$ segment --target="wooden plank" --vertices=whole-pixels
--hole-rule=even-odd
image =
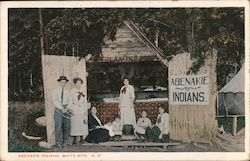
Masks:
[[[109,47],[112,48],[110,47],[123,48],[130,48],[143,47],[147,47],[142,43],[141,42],[135,43],[120,42],[104,42],[106,43],[102,46],[105,48]]]
[[[114,147],[119,146],[144,146],[149,147],[158,146],[162,147],[163,146],[175,146],[181,144],[179,143],[157,143],[151,142],[139,143],[135,141],[122,141],[120,142],[107,142],[99,143],[99,145],[108,146]]]
[[[223,117],[223,118],[230,117],[245,117],[245,115],[219,115],[215,116],[220,118]]]
[[[112,53],[110,52],[114,53],[127,52],[142,52],[151,53],[151,55],[154,55],[148,47],[144,46],[145,47],[132,47],[128,48],[126,47],[122,48],[120,47],[106,48],[102,48],[102,53]]]
[[[133,57],[127,57],[128,59],[129,60],[125,59],[120,59],[116,57],[105,57],[101,58],[98,60],[92,61],[94,60],[91,60],[87,61],[92,63],[99,62],[113,62],[111,63],[119,62],[136,62],[151,61],[159,61],[159,59],[154,56],[142,56],[144,57],[139,57],[138,59],[138,56],[135,60]]]
[[[136,37],[128,37],[126,38],[115,38],[117,39],[113,41],[116,43],[137,43],[142,41],[138,38]],[[107,42],[113,42],[111,40],[107,40]]]
[[[102,53],[102,56],[105,58],[109,58],[109,57],[113,58],[118,57],[141,57],[152,56],[156,56],[154,55],[150,52],[149,51],[147,52],[142,51],[138,52],[129,52],[125,51],[123,52],[106,52]]]

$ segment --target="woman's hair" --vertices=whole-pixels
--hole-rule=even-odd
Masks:
[[[117,118],[121,119],[120,115],[118,113],[116,116],[115,114],[114,120]]]
[[[140,112],[143,113],[141,112],[146,112],[148,115],[148,111],[145,109],[144,109]]]
[[[94,106],[91,106],[89,110],[89,114],[90,112],[91,114],[92,108],[96,108],[96,112],[97,110],[98,109]]]
[[[124,80],[128,80],[129,82],[129,78],[128,77],[124,77],[123,80],[124,82]]]
[[[76,84],[79,80],[81,83],[82,84],[83,84],[83,80],[81,78],[77,77],[73,79],[73,83]]]
[[[125,94],[126,92],[126,87],[124,87],[121,92]]]
[[[158,107],[164,110],[164,112],[166,112],[166,108],[162,106]]]

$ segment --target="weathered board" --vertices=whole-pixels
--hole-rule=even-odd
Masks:
[[[206,60],[205,63],[199,70],[196,74],[207,74],[209,77],[209,105],[197,105],[169,104],[170,137],[173,139],[182,141],[187,142],[212,142],[215,140],[216,130],[216,122],[215,118],[216,114],[216,96],[217,92],[216,79],[216,52],[214,49],[212,52],[208,53],[209,55]],[[169,63],[169,82],[173,76],[182,75],[187,75],[187,73],[192,64],[192,61],[188,52],[183,54],[179,54],[174,57]]]
[[[158,59],[156,55],[143,43],[141,39],[136,36],[126,25],[125,25],[118,29],[118,30],[116,34],[116,38],[114,41],[108,40],[106,40],[104,45],[102,49],[102,62],[108,62],[112,61],[117,62],[136,62],[146,60],[151,60]],[[149,59],[146,58],[148,57]]]
[[[83,79],[84,83],[83,84],[82,90],[87,94],[86,81],[86,64],[85,59],[81,59],[80,62],[78,57],[68,56],[42,55],[43,73],[44,94],[45,102],[46,124],[47,135],[47,139],[48,143],[53,144],[51,145],[55,144],[54,115],[54,108],[53,104],[52,95],[53,91],[58,85],[57,78],[58,80],[59,76],[64,75],[69,79],[69,81],[66,87],[69,90],[71,90],[73,86],[73,81],[72,81],[75,77],[79,77]]]

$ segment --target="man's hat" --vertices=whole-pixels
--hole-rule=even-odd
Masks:
[[[58,80],[57,79],[58,82],[62,80],[66,80],[68,82],[69,81],[66,76],[60,76]]]

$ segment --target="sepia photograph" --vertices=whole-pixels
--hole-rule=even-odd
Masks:
[[[132,154],[145,154],[142,152],[155,152],[166,155],[174,152],[176,155],[186,152],[190,153],[215,152],[240,152],[245,154],[248,149],[247,134],[248,126],[249,99],[244,93],[249,91],[246,87],[249,70],[246,50],[246,29],[246,21],[248,14],[247,5],[223,6],[177,6],[159,5],[132,7],[123,2],[123,6],[80,6],[30,7],[6,7],[6,13],[7,79],[6,107],[1,105],[7,112],[7,154],[17,154],[18,159],[57,159],[61,157],[77,159],[99,159],[108,152],[128,152]]]

